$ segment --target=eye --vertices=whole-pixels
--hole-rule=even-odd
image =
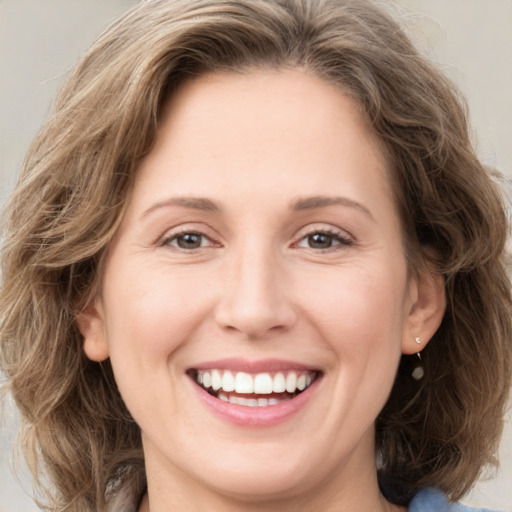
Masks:
[[[298,247],[320,250],[328,250],[340,245],[349,246],[353,244],[352,240],[348,238],[349,237],[339,232],[329,231],[322,230],[324,231],[316,231],[305,236],[297,243]]]
[[[163,246],[170,246],[178,248],[184,250],[193,250],[212,245],[212,243],[208,237],[201,233],[191,231],[189,232],[183,232],[178,234],[172,235],[164,239],[162,243]]]

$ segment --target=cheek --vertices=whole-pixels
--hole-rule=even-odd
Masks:
[[[126,356],[142,352],[148,358],[152,356],[158,357],[169,356],[183,341],[186,336],[200,320],[206,297],[202,297],[200,284],[194,276],[177,273],[170,274],[165,268],[151,268],[146,265],[143,271],[131,272],[122,271],[113,276],[105,286],[106,302],[110,307],[107,313],[107,334],[112,357],[116,356],[119,349]]]
[[[147,417],[147,410],[157,411],[172,404],[178,408],[181,398],[177,391],[182,372],[175,363],[182,347],[188,342],[204,316],[206,298],[197,293],[197,284],[192,276],[166,275],[166,267],[154,268],[141,266],[139,272],[128,272],[120,267],[108,275],[109,279],[104,285],[105,303],[110,306],[106,312],[106,332],[110,358],[119,390],[129,410],[138,424],[148,427],[148,422],[154,423],[159,414]]]
[[[308,297],[308,303],[302,307],[320,329],[324,330],[325,335],[339,350],[341,355],[355,351],[359,353],[372,350],[384,353],[392,346],[396,346],[399,353],[402,330],[406,319],[404,303],[406,277],[405,272],[389,272],[390,267],[376,268],[371,269],[341,268],[328,280],[314,280],[304,285],[306,289],[304,295]]]
[[[323,341],[332,354],[331,365],[328,370],[334,378],[334,383],[337,395],[346,397],[339,403],[351,403],[358,422],[369,425],[372,423],[387,399],[394,381],[401,353],[402,334],[406,319],[404,304],[404,296],[406,284],[406,272],[397,267],[396,272],[388,271],[394,266],[384,266],[380,268],[376,265],[373,269],[354,268],[340,269],[336,278],[324,284],[322,293],[315,293],[316,300],[310,300],[308,309],[317,329],[321,331]],[[333,422],[337,423],[345,417],[345,412],[333,411]]]

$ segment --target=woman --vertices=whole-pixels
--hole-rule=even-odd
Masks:
[[[417,53],[394,20],[371,2],[357,0],[264,0],[224,1],[158,0],[140,3],[99,38],[68,79],[45,126],[33,144],[10,205],[3,253],[2,328],[2,365],[25,421],[24,450],[45,498],[55,510],[108,511],[265,510],[458,511],[464,508],[447,503],[463,495],[492,458],[499,438],[510,381],[510,288],[503,263],[507,225],[499,193],[470,146],[464,110],[452,86]]]

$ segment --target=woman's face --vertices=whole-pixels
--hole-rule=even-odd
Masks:
[[[379,145],[364,124],[355,105],[340,90],[300,70],[260,71],[243,74],[210,74],[184,84],[167,105],[154,149],[143,162],[121,227],[109,251],[100,296],[79,320],[85,340],[85,352],[94,361],[110,357],[122,397],[141,430],[149,478],[248,499],[298,495],[346,481],[356,488],[360,479],[374,474],[374,422],[390,392],[401,353],[417,351],[414,336],[423,336],[419,284],[408,276],[400,223]]]

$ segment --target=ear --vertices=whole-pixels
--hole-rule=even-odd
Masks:
[[[103,308],[101,302],[98,298],[94,303],[86,307],[77,317],[77,323],[84,340],[83,345],[84,351],[86,355],[90,360],[98,362],[106,360],[109,356],[109,350],[107,340],[105,325]]]
[[[439,327],[442,321],[446,308],[445,282],[443,277],[433,272],[425,271],[418,271],[415,276],[411,276],[409,286],[410,296],[412,304],[406,321],[407,325],[404,331],[402,342],[402,352],[405,354],[411,354],[419,352],[425,347]],[[420,343],[416,342],[419,338]]]

